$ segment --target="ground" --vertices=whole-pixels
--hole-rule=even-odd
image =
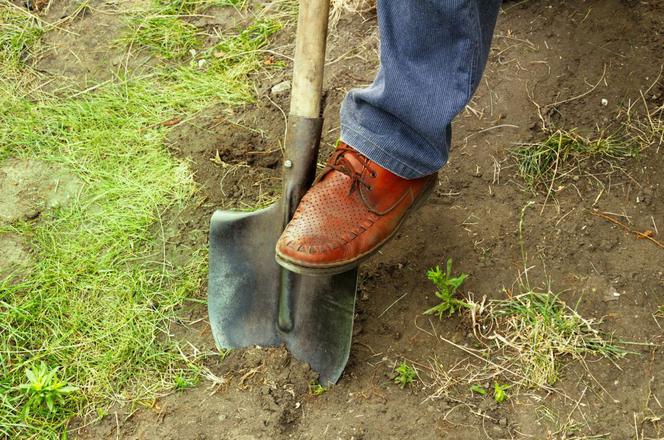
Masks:
[[[315,393],[315,373],[280,348],[239,350],[218,355],[208,326],[204,284],[189,287],[186,296],[195,299],[178,306],[176,319],[169,319],[169,335],[195,364],[199,375],[184,386],[160,389],[137,405],[116,397],[98,418],[80,410],[65,428],[73,438],[187,439],[327,438],[331,439],[430,438],[471,439],[527,438],[556,439],[589,438],[633,439],[664,438],[664,380],[660,308],[664,303],[664,206],[664,161],[660,110],[663,103],[664,5],[657,1],[600,0],[572,1],[506,1],[501,10],[485,75],[475,97],[454,123],[454,145],[449,163],[440,173],[439,187],[423,208],[411,217],[393,241],[361,268],[352,349],[346,371],[336,386]],[[261,53],[262,64],[283,64],[283,69],[258,69],[251,77],[254,100],[242,104],[217,102],[163,119],[167,151],[177,162],[186,164],[199,188],[182,203],[164,210],[154,244],[173,267],[188,265],[192,250],[205,248],[208,219],[216,208],[250,209],[271,203],[278,195],[287,93],[273,93],[272,87],[289,79],[293,42],[292,12],[279,11],[286,26],[274,34]],[[478,302],[514,298],[524,291],[552,292],[624,353],[618,356],[560,354],[556,380],[533,387],[519,371],[502,371],[510,351],[479,351],[493,344],[491,329],[474,326],[471,312],[441,317],[422,314],[438,301],[426,271],[452,258],[454,273],[469,274],[459,293]],[[114,79],[113,66],[127,64],[144,75],[156,62],[143,52],[123,62],[127,47],[114,43],[122,31],[118,10],[97,2],[70,21],[71,4],[56,2],[40,13],[48,22],[63,21],[44,35],[48,50],[35,64],[48,88],[50,76],[73,82],[80,91]],[[375,10],[363,2],[334,14],[327,53],[322,161],[338,137],[340,101],[349,89],[370,83],[377,69],[378,35]],[[81,181],[56,165],[9,155],[0,164],[0,222],[40,222],[46,212],[81,196]],[[562,134],[628,144],[629,154],[582,155],[565,166],[558,147],[553,175],[529,186],[511,152],[520,145],[562,140]],[[243,7],[217,6],[186,19],[210,36],[237,31],[268,14],[259,1]],[[0,230],[0,250],[9,257],[0,262],[0,277],[27,277],[38,256],[19,230]],[[394,384],[395,366],[403,362],[414,367],[418,377],[404,388]],[[506,401],[497,403],[492,393],[495,384],[511,384]],[[486,395],[469,390],[474,385],[488,391]]]

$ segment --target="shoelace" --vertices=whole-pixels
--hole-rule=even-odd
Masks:
[[[364,170],[368,171],[370,176],[376,178],[376,172],[368,166],[369,159],[347,146],[341,145],[335,151],[328,162],[320,177],[321,178],[329,172],[329,171],[334,170],[341,172],[349,176],[352,180],[348,195],[352,194],[353,190],[359,190],[361,184],[362,185],[372,192],[372,186],[364,180]],[[355,171],[353,164],[344,156],[347,154],[352,154],[357,157],[362,166],[362,171],[360,172]]]

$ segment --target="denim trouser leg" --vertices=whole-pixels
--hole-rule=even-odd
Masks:
[[[446,163],[451,139],[451,121],[467,104],[479,83],[487,58],[501,0],[378,0],[378,17],[381,42],[381,63],[375,82],[366,89],[355,89],[349,92],[341,107],[341,139],[380,165],[405,178],[415,178],[435,172]]]

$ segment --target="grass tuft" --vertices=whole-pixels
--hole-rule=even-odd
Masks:
[[[131,26],[134,30],[120,40],[130,47],[145,47],[153,53],[167,60],[178,59],[187,56],[191,50],[201,47],[202,42],[196,27],[174,16],[164,15],[157,16],[139,17],[133,19]]]
[[[0,65],[2,69],[1,73],[7,74],[9,72],[15,73],[23,67],[28,59],[36,55],[39,41],[44,31],[40,21],[34,16],[28,12],[9,5],[0,5]]]
[[[500,403],[509,398],[507,390],[513,387],[518,391],[522,387],[540,389],[555,392],[553,385],[558,381],[563,363],[571,359],[583,362],[590,356],[613,360],[625,356],[627,352],[606,335],[597,329],[598,321],[585,319],[574,310],[561,301],[558,295],[548,292],[540,292],[529,289],[524,293],[507,299],[476,302],[469,298],[465,301],[472,307],[463,311],[471,320],[476,341],[473,348],[457,344],[440,336],[445,341],[473,357],[460,360],[452,366],[446,366],[436,358],[431,360],[425,375],[432,381],[423,387],[433,389],[427,400],[449,398],[452,390],[457,389],[469,390],[473,393],[485,396],[491,391],[495,402]],[[479,365],[471,359],[481,359]]]
[[[572,131],[559,130],[550,134],[542,141],[535,143],[518,145],[510,151],[511,156],[516,160],[519,174],[532,189],[540,189],[551,190],[555,183],[559,183],[577,171],[582,169],[584,162],[591,160],[603,160],[633,157],[639,154],[640,148],[615,136],[601,136],[594,139],[586,138]]]
[[[652,89],[657,86],[662,87],[661,77],[663,76],[661,71],[654,83],[645,91],[640,93],[640,98],[637,102],[629,102],[624,110],[624,118],[623,125],[631,141],[639,145],[642,150],[649,148],[654,148],[658,154],[660,149],[664,144],[664,104],[661,100],[657,101],[650,94]]]
[[[495,342],[498,349],[505,351],[505,357],[513,364],[511,369],[516,369],[521,377],[526,379],[530,386],[540,387],[554,384],[558,380],[560,359],[565,357],[580,360],[590,355],[608,358],[615,358],[623,356],[627,353],[608,339],[595,328],[597,322],[585,319],[559,299],[559,296],[549,292],[530,291],[506,300],[492,301],[486,311],[486,317],[491,321],[494,334],[491,338]]]

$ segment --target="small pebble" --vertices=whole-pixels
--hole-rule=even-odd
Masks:
[[[271,94],[275,96],[281,95],[287,92],[291,89],[291,82],[289,81],[284,81],[274,85],[271,89]]]

